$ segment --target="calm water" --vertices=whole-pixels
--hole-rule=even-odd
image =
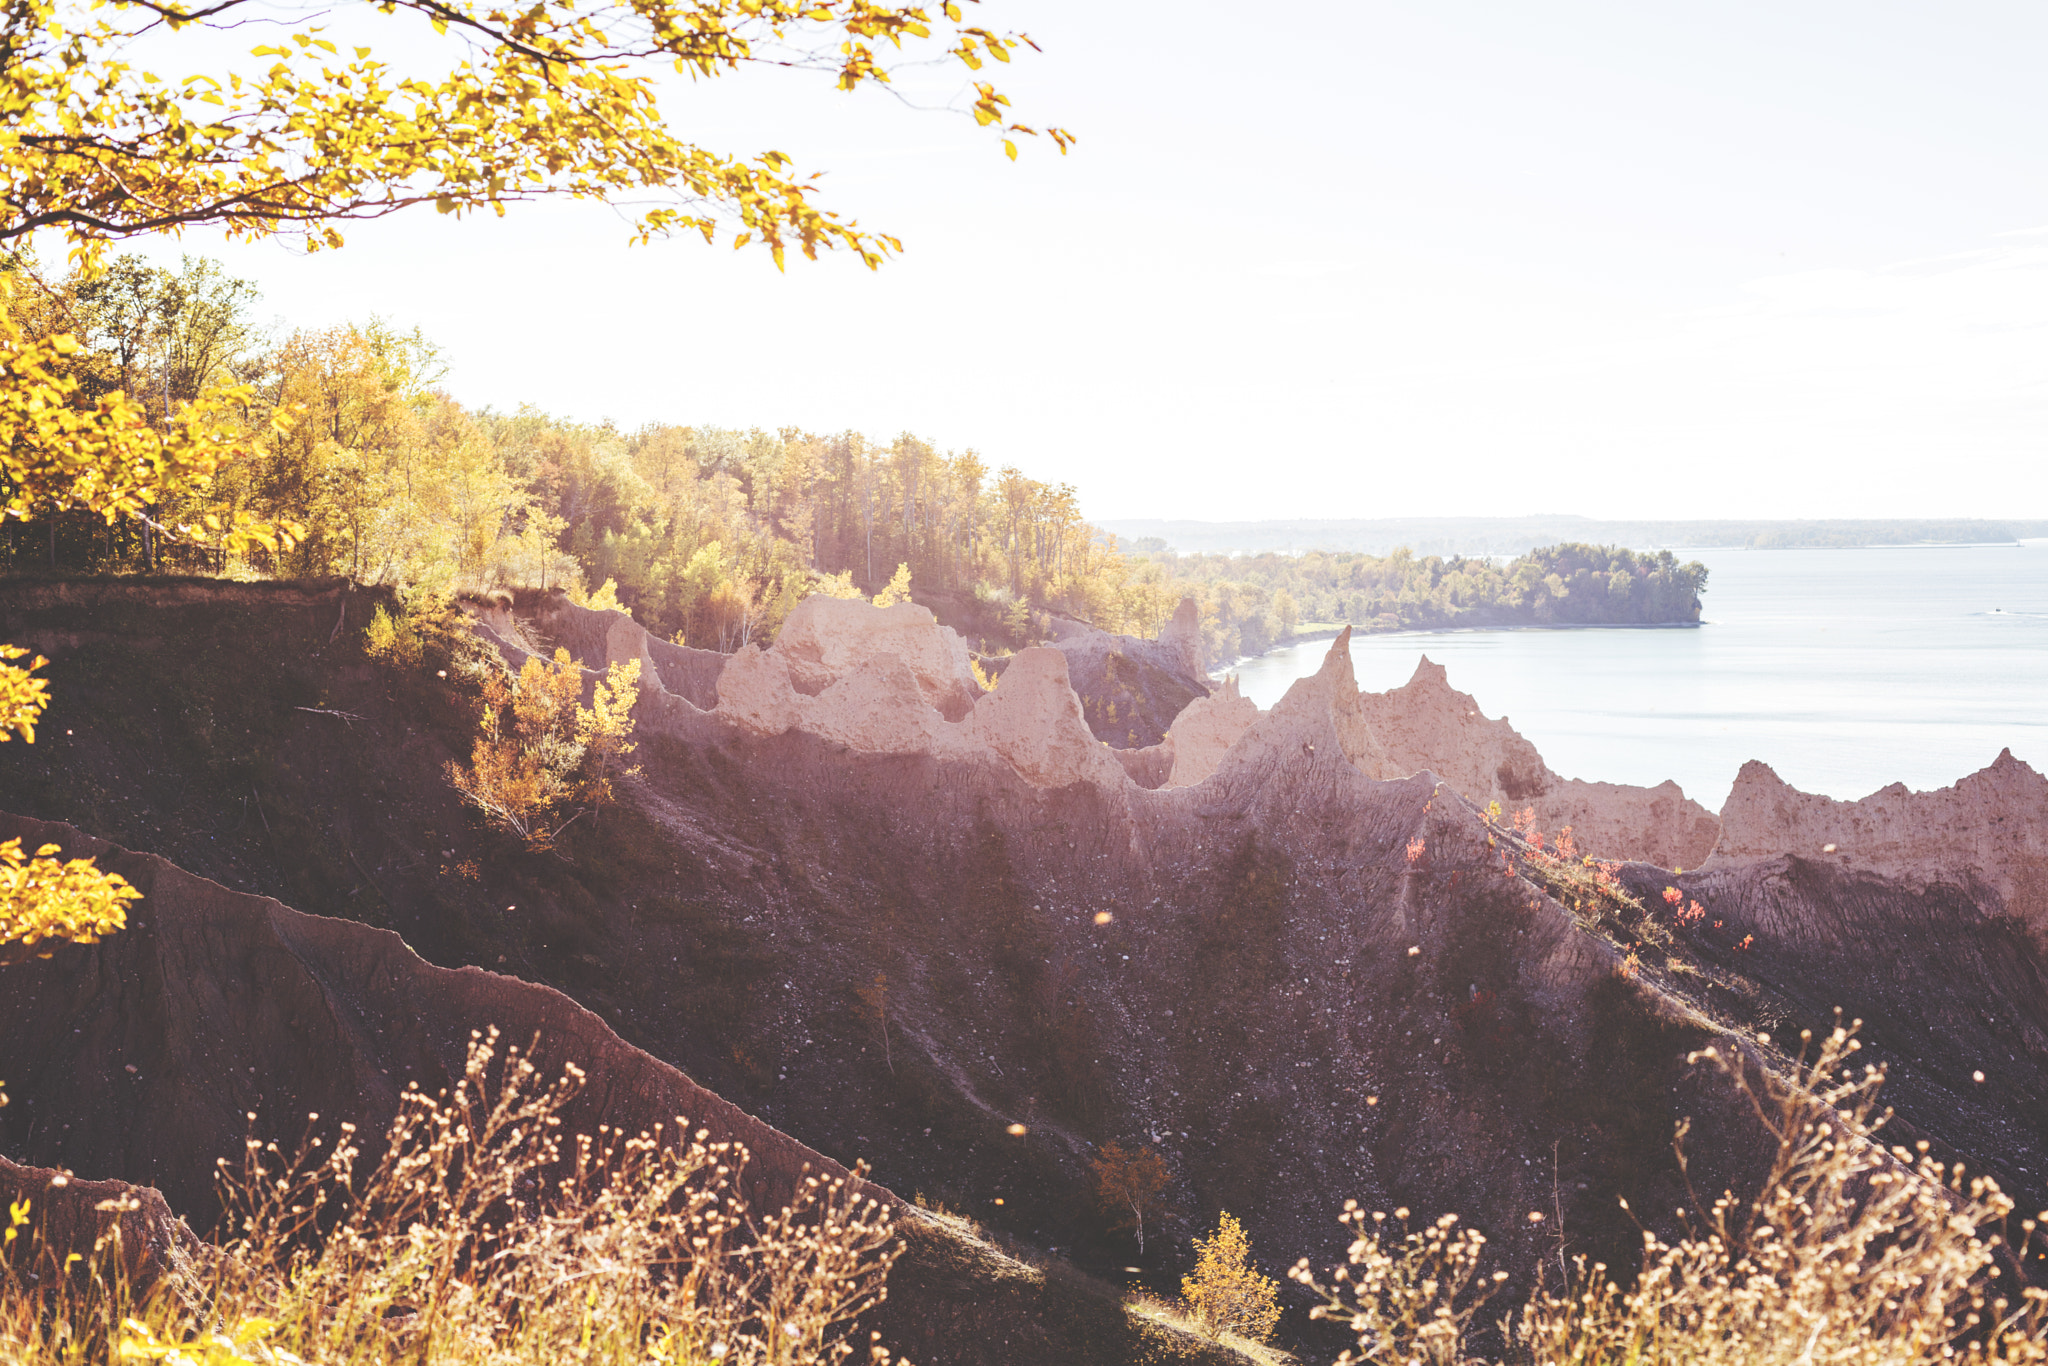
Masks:
[[[1406,682],[1422,654],[1446,666],[1452,686],[1475,696],[1485,715],[1506,715],[1565,776],[1649,785],[1670,777],[1710,809],[1719,809],[1742,762],[1762,758],[1798,788],[1853,799],[1897,780],[1917,789],[1940,787],[1989,763],[2004,746],[2038,769],[2048,769],[2048,542],[2018,547],[1797,551],[1685,551],[1711,569],[1700,629],[1594,629],[1399,633],[1354,639],[1352,653],[1361,687],[1380,691]],[[1234,668],[1245,694],[1269,708],[1294,680],[1318,668],[1330,645],[1320,640],[1250,660]]]

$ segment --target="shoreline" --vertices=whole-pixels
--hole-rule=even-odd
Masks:
[[[1641,623],[1525,623],[1506,625],[1420,627],[1400,627],[1384,630],[1373,630],[1352,624],[1353,636],[1440,635],[1533,631],[1593,631],[1626,630],[1634,631],[1697,630],[1711,622],[1689,622]],[[1260,654],[1243,656],[1212,668],[1209,677],[1218,680],[1246,664],[1302,645],[1335,639],[1346,628],[1332,627],[1295,633]]]

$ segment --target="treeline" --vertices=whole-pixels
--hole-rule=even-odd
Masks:
[[[256,577],[346,575],[361,581],[461,590],[505,584],[563,588],[579,598],[623,607],[661,636],[723,651],[772,636],[794,605],[813,592],[878,595],[907,567],[913,594],[986,650],[1019,647],[1045,638],[1053,614],[1129,634],[1152,635],[1184,594],[1199,600],[1211,661],[1260,652],[1308,625],[1352,622],[1367,628],[1697,621],[1706,570],[1661,556],[1565,544],[1502,565],[1485,559],[1350,554],[1176,555],[1154,540],[1127,549],[1082,519],[1076,491],[904,434],[884,444],[856,434],[651,425],[632,431],[559,419],[527,407],[511,413],[467,408],[439,387],[446,368],[431,341],[380,322],[271,335],[251,319],[257,291],[203,259],[169,272],[130,255],[94,278],[43,279],[26,260],[11,265],[32,287],[14,289],[9,307],[32,335],[74,334],[78,401],[89,405],[117,391],[147,402],[152,421],[168,425],[203,389],[239,385],[243,456],[182,501],[112,525],[82,512],[48,512],[0,527],[0,556],[10,570],[169,571]],[[240,516],[289,527],[291,543],[230,558],[187,530]]]
[[[1297,555],[1176,555],[1157,538],[1134,541],[1130,550],[1201,600],[1206,641],[1212,661],[1260,653],[1299,631],[1350,624],[1364,630],[1577,625],[1642,625],[1698,622],[1709,571],[1699,562],[1680,563],[1669,551],[1643,552],[1572,543],[1534,550],[1508,562],[1479,558],[1418,556],[1403,547],[1386,556],[1320,552]]]
[[[256,292],[209,261],[188,259],[177,273],[125,256],[95,280],[75,277],[15,292],[15,309],[34,333],[71,332],[84,343],[74,361],[85,402],[117,390],[146,400],[164,424],[207,385],[243,384],[248,454],[207,489],[135,523],[110,526],[82,513],[55,513],[7,525],[0,546],[9,567],[295,576],[331,574],[457,590],[507,583],[561,586],[581,597],[609,584],[614,599],[662,635],[726,651],[773,632],[794,605],[813,591],[878,593],[906,564],[918,594],[994,649],[1042,638],[1048,612],[1117,630],[1151,633],[1177,600],[1160,569],[1119,555],[1111,539],[1082,521],[1076,492],[906,434],[884,444],[850,433],[740,431],[658,424],[631,431],[561,420],[526,407],[511,413],[466,408],[437,386],[446,369],[430,341],[377,322],[268,337],[250,318]],[[239,513],[291,526],[295,543],[236,562],[192,546],[177,530]]]
[[[2048,537],[2048,520],[2035,519],[1619,520],[1550,514],[1497,517],[1419,517],[1363,519],[1297,519],[1242,522],[1123,520],[1105,524],[1127,543],[1155,536],[1181,553],[1248,555],[1274,551],[1290,555],[1310,550],[1385,555],[1404,545],[1421,554],[1478,556],[1519,555],[1544,546],[1577,543],[1686,548],[1802,549],[2009,543],[2022,538]]]

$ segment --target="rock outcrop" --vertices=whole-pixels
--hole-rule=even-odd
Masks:
[[[1172,762],[1167,785],[1178,787],[1196,784],[1214,772],[1230,748],[1243,736],[1260,714],[1257,705],[1240,694],[1235,677],[1229,677],[1213,694],[1191,701],[1173,720],[1173,728],[1166,743],[1171,746]]]
[[[971,740],[999,754],[1026,780],[1038,786],[1055,787],[1083,781],[1121,785],[1125,771],[1088,729],[1078,697],[1069,683],[1067,655],[1043,646],[1020,651],[1003,673],[999,687],[976,703],[967,727]]]
[[[1068,681],[1064,654],[1042,646],[1022,651],[1010,661],[996,690],[980,695],[958,721],[950,721],[929,702],[919,679],[896,654],[880,654],[864,660],[813,697],[797,688],[788,659],[779,649],[763,651],[749,645],[735,655],[720,678],[717,716],[754,735],[766,737],[797,730],[862,753],[960,758],[983,754],[998,757],[1035,786],[1060,786],[1079,781],[1120,782],[1124,771],[1108,748],[1090,734]]]
[[[777,635],[772,649],[786,661],[792,682],[798,692],[814,697],[885,656],[895,656],[913,680],[924,702],[950,721],[960,721],[983,693],[970,668],[970,652],[955,631],[938,624],[930,610],[907,600],[880,610],[865,600],[812,596],[793,610]]]
[[[1363,695],[1364,714],[1386,753],[1386,767],[1376,776],[1397,777],[1428,769],[1480,806],[1497,799],[1508,813],[1533,808],[1537,827],[1554,833],[1569,825],[1580,848],[1605,857],[1640,860],[1666,867],[1697,867],[1712,849],[1718,834],[1717,819],[1668,780],[1652,788],[1561,778],[1549,768],[1533,745],[1504,719],[1487,719],[1473,698],[1450,687],[1445,668],[1423,657],[1409,683],[1385,693]]]
[[[1183,599],[1156,639],[1109,633],[1069,623],[1052,645],[1067,656],[1071,683],[1080,699],[1085,718],[1096,738],[1118,749],[1141,750],[1159,744],[1184,708],[1210,691],[1202,659],[1199,610],[1193,599]]]
[[[731,657],[655,642],[623,613],[589,611],[554,593],[536,599],[525,619],[501,608],[472,609],[515,663],[536,637],[561,644],[593,672],[631,657],[643,659],[642,723],[693,735],[703,733],[703,711],[757,736],[803,731],[865,753],[963,756],[977,749],[996,753],[1035,783],[1109,777],[1119,767],[1141,788],[1183,787],[1208,777],[1259,714],[1230,681],[1213,694],[1178,672],[1199,656],[1198,617],[1187,601],[1156,642],[1078,629],[1056,645],[1006,659],[998,682],[1019,689],[994,708],[973,678],[960,638],[915,603],[880,609],[863,600],[812,599],[802,604],[770,647],[747,646]],[[1450,687],[1444,668],[1423,657],[1410,683],[1383,694],[1363,693],[1343,710],[1347,749],[1369,778],[1395,779],[1430,770],[1478,805],[1498,799],[1509,812],[1532,808],[1540,829],[1572,828],[1580,847],[1601,855],[1687,868],[1704,861],[1718,834],[1718,821],[1669,781],[1652,789],[1560,778],[1506,720],[1485,718],[1473,698]],[[1068,722],[1069,695],[1086,732],[1110,747],[1111,767],[1086,752]],[[1023,715],[1028,693],[1032,722],[975,723],[975,715]],[[1349,674],[1348,632],[1332,645]],[[1138,716],[1152,718],[1136,728],[1104,725]],[[1064,670],[1051,669],[1052,654],[1064,657]]]
[[[1918,793],[1896,783],[1854,802],[1795,790],[1763,762],[1751,761],[1741,768],[1722,812],[1720,838],[1706,867],[1721,868],[1787,854],[1844,868],[1866,870],[1917,888],[1947,885],[2016,920],[2048,948],[2048,779],[2005,749],[1989,766],[1945,788]]]

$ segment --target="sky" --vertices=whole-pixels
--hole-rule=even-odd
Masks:
[[[448,390],[471,405],[532,405],[573,419],[915,434],[1077,489],[1090,517],[1206,519],[1570,513],[1619,517],[2048,516],[2048,14],[2039,3],[1733,0],[1696,6],[1490,0],[1308,0],[1285,6],[1142,0],[986,0],[982,22],[1027,30],[1044,49],[997,73],[1023,121],[1069,126],[1081,139],[1069,157],[1028,141],[1015,164],[964,116],[934,111],[964,89],[957,67],[905,71],[902,94],[842,94],[815,76],[769,71],[683,88],[670,106],[676,127],[721,151],[781,150],[825,175],[823,202],[904,239],[906,254],[873,274],[846,259],[788,265],[691,239],[631,247],[625,218],[604,205],[555,203],[453,222],[423,210],[352,228],[345,250],[308,257],[282,243],[239,247],[198,232],[144,249],[168,264],[182,251],[215,255],[258,285],[280,329],[381,318],[426,332],[449,356]]]

